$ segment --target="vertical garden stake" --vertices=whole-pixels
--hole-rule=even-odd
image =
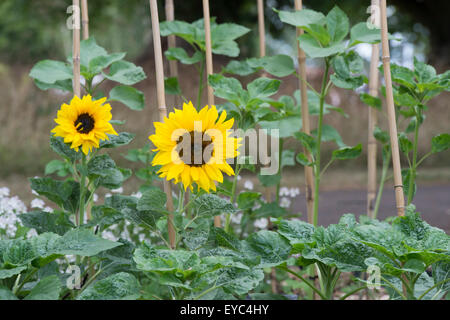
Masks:
[[[310,119],[309,114],[307,94],[306,73],[306,57],[305,53],[298,44],[298,56],[299,74],[300,78],[299,82],[301,98],[302,129],[304,133],[310,135]],[[305,195],[307,207],[307,217],[309,223],[313,224],[314,218],[314,187],[313,168],[309,166],[304,166],[305,176],[306,189]],[[302,10],[302,0],[295,0],[295,10]],[[301,36],[304,32],[301,28],[297,27],[297,38]],[[311,160],[311,155],[305,147],[304,152],[307,157],[310,162]]]
[[[367,158],[368,168],[367,202],[367,213],[369,217],[374,218],[374,210],[376,194],[377,180],[376,182],[377,164],[377,143],[373,134],[377,121],[377,109],[370,107],[368,115],[368,154]],[[378,69],[379,59],[379,44],[372,44],[372,52],[370,68],[369,85],[369,95],[376,97],[378,96],[379,73]],[[379,15],[376,14],[376,8],[379,8],[379,0],[372,0],[372,12],[371,23],[378,27],[380,26]]]
[[[83,39],[88,39],[89,37],[89,27],[88,8],[88,1],[86,0],[82,0],[81,12],[82,16],[81,23],[82,23],[83,33]]]
[[[211,42],[210,22],[209,1],[207,0],[203,0],[204,25],[205,33],[206,57],[206,62],[207,76],[212,75],[213,73],[212,51]],[[208,83],[208,104],[210,107],[214,104],[214,100],[213,89]],[[214,224],[217,228],[221,226],[221,221],[220,216],[214,216]],[[201,106],[196,106],[199,108]]]
[[[167,115],[167,111],[165,103],[165,97],[163,64],[160,33],[157,3],[157,0],[150,0],[150,6],[152,25],[153,41],[154,45],[155,67],[156,75],[157,97],[160,121],[164,121],[164,119]],[[167,197],[167,210],[170,212],[174,212],[171,186],[170,181],[164,180],[164,191]],[[171,247],[175,249],[176,238],[175,229],[173,223],[173,214],[169,214],[168,221],[168,226],[169,242]]]
[[[80,97],[81,93],[80,76],[80,21],[79,10],[77,10],[78,14],[73,14],[73,50],[72,54],[73,60],[73,91],[74,95]],[[80,9],[80,4],[79,0],[73,0],[73,6]]]
[[[390,58],[388,36],[388,30],[386,8],[386,0],[381,0],[381,29],[382,51],[382,58],[384,69],[384,74],[386,89],[386,99],[390,136],[392,156],[394,180],[394,188],[396,200],[397,213],[400,217],[404,215],[404,196],[402,180],[400,160],[395,110],[394,104],[392,83],[390,65]]]

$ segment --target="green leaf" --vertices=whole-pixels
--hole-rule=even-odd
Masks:
[[[310,224],[300,220],[276,220],[272,222],[278,226],[278,233],[284,237],[289,240],[290,244],[295,248],[297,252],[301,252],[306,244],[310,244],[314,242],[313,238],[314,230],[315,230],[314,226]]]
[[[108,55],[105,49],[98,45],[94,37],[89,38],[81,41],[80,44],[80,54],[81,62],[80,60],[81,65],[85,67],[85,68],[89,68],[91,61],[101,56],[106,56]]]
[[[339,42],[343,40],[347,35],[349,31],[349,20],[346,14],[336,5],[328,14],[326,17],[327,28],[333,42]]]
[[[46,197],[51,201],[56,203],[60,207],[64,209],[73,213],[77,210],[79,204],[79,200],[80,188],[79,183],[72,180],[60,181],[55,180],[46,177],[46,178],[30,178],[31,188],[39,194]]]
[[[241,246],[239,239],[238,239],[231,234],[226,232],[221,228],[218,228],[214,227],[213,230],[214,239],[215,239],[217,246],[218,246],[230,249],[237,251],[239,251]]]
[[[128,86],[115,86],[109,93],[109,101],[118,101],[122,103],[128,107],[132,110],[137,110],[139,111],[144,109],[145,103],[145,98],[144,94],[140,91],[132,87]]]
[[[245,191],[238,194],[237,200],[238,208],[242,210],[252,209],[257,202],[261,197],[261,193],[257,192],[255,192]]]
[[[87,165],[88,172],[88,176],[92,179],[98,178],[98,184],[104,186],[111,189],[120,187],[123,182],[131,175],[131,172],[117,168],[115,162],[106,154],[96,156],[89,161]]]
[[[391,70],[392,80],[395,82],[405,86],[409,88],[414,89],[415,87],[414,75],[413,71],[405,67],[394,64],[391,64]]]
[[[121,132],[117,135],[108,135],[109,140],[104,140],[100,141],[100,148],[113,148],[122,146],[127,145],[134,139],[135,135],[135,134],[130,133],[126,132]]]
[[[122,59],[125,57],[126,53],[111,53],[113,54],[109,54],[93,57],[89,62],[89,72],[94,75],[99,73],[104,69],[108,67],[113,63]]]
[[[252,256],[259,256],[261,259],[259,267],[263,268],[276,266],[286,261],[289,255],[291,248],[287,240],[276,233],[271,231],[264,230],[251,234],[243,243],[243,247],[242,252],[247,255]]]
[[[377,125],[374,130],[373,134],[376,140],[377,140],[383,144],[385,144],[389,143],[390,138],[389,133],[381,129],[380,129]]]
[[[337,150],[334,150],[332,154],[333,159],[343,160],[356,158],[361,154],[362,150],[362,144],[358,144],[357,146],[351,147],[347,147],[341,148]]]
[[[413,148],[413,144],[408,138],[405,133],[402,132],[398,134],[398,139],[400,151],[404,153],[404,154],[408,154]]]
[[[316,140],[311,136],[303,132],[298,132],[294,134],[295,138],[300,141],[303,146],[310,152],[314,155],[315,155],[317,151]]]
[[[442,134],[440,134],[432,138],[432,147],[431,151],[434,153],[442,152],[450,148],[450,134],[444,133]]]
[[[260,269],[245,270],[238,268],[222,268],[205,274],[199,279],[205,282],[212,287],[214,285],[223,288],[225,292],[234,293],[232,294],[242,295],[246,294],[251,290],[258,286],[264,278],[264,272]]]
[[[281,55],[270,56],[266,56],[259,58],[252,58],[247,60],[247,63],[251,70],[262,68],[267,72],[272,75],[278,77],[284,77],[294,73],[296,70],[292,59],[290,56],[279,54]]]
[[[297,162],[298,162],[304,166],[312,166],[313,163],[310,161],[309,160],[307,156],[303,153],[298,153],[296,157]]]
[[[73,162],[77,160],[81,159],[82,155],[81,152],[77,152],[73,149],[71,148],[69,144],[64,143],[63,138],[59,137],[53,137],[53,135],[50,139],[50,145],[53,150],[60,156]]]
[[[27,300],[58,300],[62,287],[60,279],[56,275],[52,275],[44,278],[39,281],[37,285],[33,287],[29,294],[23,299]]]
[[[7,279],[11,277],[19,274],[23,271],[27,269],[27,266],[21,266],[17,267],[9,269],[0,269],[0,280],[5,279]],[[2,298],[2,293],[5,293],[0,285],[0,300],[4,300]]]
[[[72,84],[72,80],[70,79],[58,81],[55,82],[50,84],[42,82],[36,79],[34,81],[36,86],[40,89],[42,90],[55,89],[64,91],[71,92],[73,91]]]
[[[190,65],[193,64],[197,63],[203,60],[203,56],[201,52],[197,50],[190,58],[184,48],[178,47],[172,47],[174,48],[170,48],[166,51],[165,52],[165,56],[170,60],[177,60],[184,64]]]
[[[72,79],[73,75],[70,66],[63,62],[51,60],[42,60],[35,65],[31,70],[29,74],[30,77],[42,83],[47,84],[54,84],[59,81],[68,80]]]
[[[230,201],[213,194],[205,194],[200,196],[194,200],[193,205],[194,209],[199,216],[213,216],[225,213],[233,213],[237,210]]]
[[[68,175],[71,171],[71,166],[66,162],[59,160],[55,159],[48,162],[45,168],[44,174],[47,175],[54,174],[52,173],[57,173],[58,176],[63,177]]]
[[[142,68],[134,65],[133,63],[125,61],[115,61],[111,66],[108,74],[103,74],[107,79],[126,85],[132,85],[145,79],[146,76]]]
[[[418,83],[422,83],[420,84],[431,82],[437,79],[436,75],[436,71],[434,67],[430,65],[428,65],[422,62],[418,61],[416,57],[414,57],[414,73],[418,81]]]
[[[19,217],[22,221],[23,225],[29,228],[34,228],[38,234],[49,232],[55,233],[61,235],[65,234],[66,232],[75,227],[76,226],[72,223],[68,214],[62,211],[47,212],[43,211],[33,211],[21,214]]]
[[[142,196],[138,201],[137,205],[137,209],[141,211],[155,211],[159,212],[161,211],[165,211],[166,198],[166,194],[162,190],[158,188],[152,188],[144,192]]]
[[[218,97],[229,101],[237,105],[241,105],[241,96],[244,91],[240,83],[237,79],[225,77],[218,74],[208,75],[208,83],[214,90],[214,95]]]
[[[299,37],[299,42],[300,46],[305,52],[308,57],[313,58],[323,58],[335,55],[344,51],[345,47],[345,43],[343,42],[334,43],[326,47],[322,47],[315,38],[308,34],[305,34]]]
[[[270,174],[262,175],[260,172],[258,175],[258,179],[264,187],[268,187],[277,185],[281,180],[281,174]]]
[[[249,59],[242,61],[238,61],[234,60],[229,62],[223,70],[222,72],[224,73],[228,73],[235,74],[242,76],[246,76],[251,74],[257,71],[259,67],[252,67],[249,62],[249,61],[253,59]]]
[[[166,94],[175,95],[180,95],[182,94],[181,89],[179,85],[178,79],[175,77],[168,77],[170,78],[165,78],[165,83],[164,81],[165,86],[165,90]]]
[[[104,279],[96,281],[82,292],[77,299],[80,300],[137,300],[141,295],[139,282],[131,273],[119,272],[121,273],[114,274]]]
[[[30,262],[37,257],[37,253],[31,244],[25,240],[17,239],[9,242],[3,253],[3,259],[4,263],[9,265],[16,266],[21,266],[26,265]]]
[[[275,200],[274,202],[266,203],[262,203],[260,207],[254,211],[255,216],[259,218],[266,217],[268,218],[273,217],[278,217],[285,216],[289,213],[288,212],[285,208],[279,206],[279,205]]]
[[[378,110],[381,110],[382,106],[382,104],[381,99],[378,98],[366,93],[361,93],[360,96],[360,100],[364,103]]]
[[[18,298],[13,294],[11,290],[10,290],[6,287],[0,285],[0,300],[18,300]]]
[[[347,146],[343,141],[339,133],[332,126],[328,125],[323,125],[322,128],[322,132],[321,141],[323,142],[327,142],[332,141],[334,142],[341,148],[347,147]],[[316,129],[312,131],[312,135],[317,136],[317,129]]]
[[[253,81],[247,85],[247,88],[251,98],[264,98],[269,97],[276,93],[278,90],[281,83],[279,80],[266,78],[264,76]]]
[[[282,22],[298,27],[307,28],[311,25],[314,24],[320,25],[324,25],[326,21],[325,16],[321,13],[313,10],[307,9],[303,9],[299,11],[288,12],[290,11],[278,11],[279,18]]]
[[[298,115],[294,116],[288,116],[278,120],[268,121],[260,121],[259,124],[262,128],[268,130],[267,134],[272,135],[277,132],[273,129],[279,130],[277,137],[281,138],[285,138],[293,136],[297,132],[301,129],[302,124],[301,119]]]
[[[115,242],[109,240],[103,239],[93,234],[91,230],[79,228],[68,231],[65,235],[58,239],[58,240],[51,252],[54,253],[66,255],[94,256],[103,251],[111,249],[121,245],[121,243]]]
[[[368,28],[367,22],[362,22],[353,26],[350,32],[350,47],[360,43],[368,43],[373,44],[377,43],[381,41],[381,34],[380,29],[373,26],[373,28]]]

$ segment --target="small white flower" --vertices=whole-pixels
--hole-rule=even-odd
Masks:
[[[97,202],[99,197],[98,196],[95,192],[93,195],[93,201],[96,202]]]
[[[249,190],[253,190],[254,186],[252,181],[250,180],[246,180],[244,183],[244,188],[248,189]]]
[[[291,189],[290,190],[290,195],[293,199],[294,198],[299,195],[300,195],[300,191],[299,188],[293,188]]]
[[[289,189],[286,187],[281,187],[279,191],[279,196],[288,196],[290,193]]]
[[[231,217],[231,222],[235,223],[236,224],[240,224],[243,214],[241,213],[237,213],[239,214],[232,214]]]
[[[285,208],[289,208],[291,204],[291,200],[290,199],[286,197],[282,197],[280,200],[280,207]]]
[[[254,226],[261,229],[265,229],[268,225],[268,221],[267,218],[261,218],[254,221]]]
[[[39,195],[35,190],[31,190],[32,194],[36,196],[40,196]]]
[[[4,197],[8,197],[10,193],[10,189],[6,187],[1,187],[0,190],[0,198]]]
[[[106,230],[102,232],[102,238],[113,241],[117,241],[118,240],[117,237],[110,231]]]
[[[49,213],[53,212],[53,209],[50,207],[47,206],[42,209],[44,212],[51,212]]]
[[[237,177],[237,181],[240,181],[242,178],[239,174]]]
[[[119,193],[119,194],[123,193],[123,187],[119,187],[119,188],[111,190],[111,192],[115,193]]]
[[[43,209],[45,205],[45,203],[42,199],[36,198],[32,200],[30,205],[32,209],[33,208]]]
[[[140,242],[144,242],[145,238],[145,234],[141,234],[143,233],[139,234],[139,240]]]
[[[105,196],[105,198],[111,197],[113,195],[110,193],[106,193]]]
[[[141,198],[142,197],[142,193],[138,191],[139,192],[137,192],[130,195],[137,198]]]

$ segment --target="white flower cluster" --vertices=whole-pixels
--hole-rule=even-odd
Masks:
[[[288,198],[294,198],[300,194],[300,192],[299,188],[293,188],[281,187],[279,191],[280,201],[280,206],[284,208],[289,208],[291,205],[291,200]]]
[[[6,187],[2,187],[0,190],[0,230],[5,233],[7,237],[12,238],[14,237],[18,227],[21,223],[18,215],[27,211],[26,205],[16,196],[10,197],[10,190]]]

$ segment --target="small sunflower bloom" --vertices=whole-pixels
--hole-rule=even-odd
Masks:
[[[230,136],[234,121],[233,117],[225,122],[227,115],[224,110],[220,116],[215,106],[206,106],[198,112],[190,102],[183,104],[183,109],[176,109],[164,118],[164,122],[154,122],[155,133],[149,137],[156,148],[152,150],[157,152],[152,161],[153,166],[161,166],[158,174],[169,181],[173,179],[175,184],[181,182],[186,190],[188,186],[192,191],[194,184],[207,192],[217,189],[215,182],[223,183],[223,172],[230,176],[235,174],[233,169],[225,160],[237,157],[241,139]]]
[[[110,104],[104,104],[107,98],[102,98],[98,100],[92,100],[91,95],[87,94],[81,99],[75,95],[69,104],[63,104],[57,114],[57,118],[54,120],[58,125],[51,131],[55,137],[62,137],[65,143],[71,144],[71,148],[78,152],[80,147],[85,156],[94,148],[99,148],[99,144],[100,140],[109,140],[108,134],[114,135],[118,135],[112,126],[109,121],[112,119],[111,108]]]

